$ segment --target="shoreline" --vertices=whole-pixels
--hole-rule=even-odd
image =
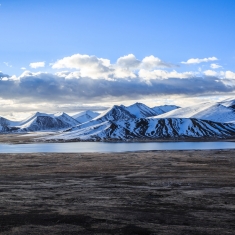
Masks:
[[[107,140],[82,140],[78,139],[68,140],[45,140],[39,139],[44,137],[43,131],[37,134],[30,133],[18,134],[20,133],[9,134],[0,134],[0,143],[5,144],[3,143],[10,144],[21,144],[42,143],[60,143],[81,142],[93,142],[114,143],[134,143],[155,142],[235,142],[235,137],[226,138],[218,137],[205,137],[193,138],[189,137],[173,138],[166,138],[146,139],[137,138],[139,139],[121,140],[117,140],[113,139]],[[46,137],[49,134],[45,134]]]

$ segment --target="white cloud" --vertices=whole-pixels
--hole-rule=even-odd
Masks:
[[[96,56],[83,55],[79,54],[75,54],[69,57],[64,57],[64,58],[59,60],[52,65],[52,68],[58,69],[65,68],[76,69],[80,69],[92,67],[97,67],[100,65],[107,67],[110,65],[110,61],[106,59],[101,58],[97,58]]]
[[[93,79],[97,79],[101,78],[111,80],[118,78],[136,78],[136,74],[138,70],[143,69],[151,70],[155,68],[169,68],[175,66],[169,63],[164,62],[158,58],[152,55],[144,58],[142,61],[137,59],[133,54],[129,54],[119,58],[118,59],[115,64],[111,64],[110,60],[87,55],[76,54],[69,57],[65,57],[52,64],[52,68],[57,69],[67,68],[68,69],[77,69],[80,73],[79,77],[89,77]]]
[[[235,79],[235,73],[231,71],[226,71],[224,74],[225,78],[230,79]]]
[[[61,71],[63,72],[58,72],[54,74],[59,77],[64,77],[66,79],[72,79],[76,78],[77,79],[81,77],[81,73],[78,71],[71,72],[67,71]]]
[[[67,68],[72,69],[77,69],[79,70],[82,77],[90,77],[95,79],[102,78],[108,78],[109,74],[113,71],[110,67],[110,60],[101,58],[97,58],[96,56],[83,55],[79,54],[76,54],[69,57],[65,57],[52,64],[52,68],[57,69]]]
[[[218,76],[217,72],[212,70],[207,70],[203,72],[206,76]]]
[[[8,67],[12,67],[12,65],[11,65],[7,62],[2,62]]]
[[[223,67],[217,64],[214,64],[214,63],[209,66],[213,69],[216,69],[221,68]]]
[[[178,73],[178,72],[174,70],[169,72],[164,70],[156,70],[150,71],[143,69],[142,68],[139,72],[139,77],[140,77],[147,80],[154,79],[162,79],[177,78],[181,79],[185,78],[189,78],[195,76],[195,73],[189,72]]]
[[[132,71],[126,68],[118,67],[116,68],[115,69],[113,73],[113,77],[116,78],[120,78],[125,79],[126,77],[126,79],[130,78],[132,79],[137,77],[135,73]]]
[[[128,55],[121,57],[117,60],[117,65],[124,68],[138,68],[141,63],[141,61],[137,60],[135,56],[132,54],[128,54]]]
[[[216,57],[210,57],[208,58],[201,59],[197,58],[192,58],[188,60],[185,62],[180,62],[183,64],[197,64],[205,62],[215,61],[218,60]]]
[[[24,71],[19,77],[19,79],[29,76],[35,76],[36,74],[37,73],[33,73],[28,70]]]
[[[21,67],[21,70],[26,70],[26,68],[25,67]]]
[[[19,81],[20,80],[19,77],[15,76],[17,75],[12,75],[14,76],[9,77],[9,80],[15,81]]]
[[[45,62],[32,62],[34,63],[30,63],[29,66],[32,68],[37,69],[35,68],[40,68],[45,67]]]
[[[175,65],[168,63],[164,62],[158,58],[153,56],[152,54],[151,56],[149,56],[145,57],[142,61],[141,67],[145,68],[146,69],[163,68],[168,68],[175,67]]]

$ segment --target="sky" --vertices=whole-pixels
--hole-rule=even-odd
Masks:
[[[164,104],[173,104],[184,106],[206,101],[216,101],[235,96],[235,32],[234,28],[235,16],[235,0],[229,0],[163,0],[138,0],[134,1],[126,0],[69,0],[65,1],[43,0],[0,0],[0,27],[1,31],[0,48],[0,115],[12,119],[18,119],[36,111],[45,112],[78,112],[86,109],[97,110],[102,110],[115,104],[122,104],[127,105],[137,102],[143,102],[151,107]]]

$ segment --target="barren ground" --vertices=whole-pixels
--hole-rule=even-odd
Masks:
[[[4,235],[35,234],[156,234],[164,235],[195,234],[209,234],[214,235],[235,234],[235,150],[215,151],[158,151],[123,153],[102,154],[98,153],[76,154],[0,154],[0,234]]]

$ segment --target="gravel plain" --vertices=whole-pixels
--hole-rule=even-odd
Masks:
[[[156,234],[164,235],[195,234],[235,234],[235,150],[207,150],[205,151],[154,151],[119,153],[80,153],[76,154],[50,153],[18,154],[0,154],[0,235],[43,234]]]

